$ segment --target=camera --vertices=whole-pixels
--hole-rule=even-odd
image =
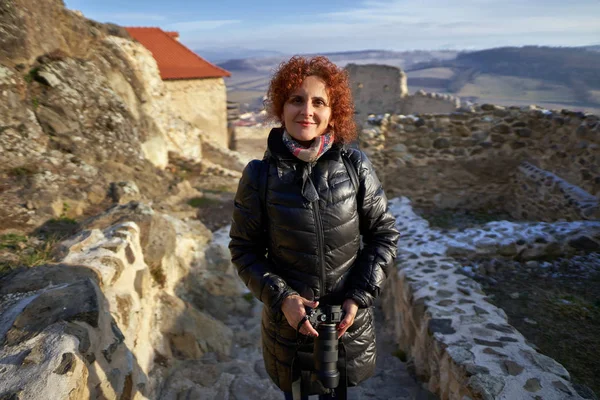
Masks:
[[[338,356],[338,344],[336,324],[340,323],[344,317],[345,313],[340,305],[324,305],[324,306],[312,309],[308,307],[306,311],[309,321],[318,332],[318,336],[314,340],[314,349],[313,353],[314,361],[314,372],[325,389],[333,389],[338,386],[340,378],[340,373],[337,368]]]

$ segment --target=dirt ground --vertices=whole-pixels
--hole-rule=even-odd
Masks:
[[[550,266],[528,268],[526,264],[519,265],[513,270],[503,270],[493,275],[494,282],[487,279],[478,279],[484,285],[484,291],[492,297],[492,302],[506,312],[509,318],[509,323],[519,330],[542,353],[558,361],[570,372],[573,383],[583,397],[594,398],[589,389],[600,395],[600,304],[600,254],[593,253],[579,258],[577,262],[564,259],[553,260]]]
[[[255,159],[262,159],[267,145],[267,140],[268,134],[271,128],[269,127],[236,127],[235,133],[236,137],[236,150]]]
[[[212,231],[217,230],[231,223],[231,218],[233,211],[234,196],[238,186],[239,180],[235,178],[231,178],[215,176],[191,176],[189,179],[193,187],[202,192],[204,196],[203,201],[198,201],[195,205],[198,209],[197,214],[198,218]],[[267,138],[270,128],[266,127],[236,127],[236,150],[243,154],[255,159],[262,159],[266,148]]]

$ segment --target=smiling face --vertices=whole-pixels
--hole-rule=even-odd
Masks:
[[[307,76],[300,86],[292,92],[284,104],[282,120],[288,133],[301,144],[308,145],[313,139],[326,133],[331,119],[331,113],[330,100],[326,88],[325,82],[320,78],[316,76]]]

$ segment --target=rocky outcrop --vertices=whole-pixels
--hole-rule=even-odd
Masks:
[[[67,399],[108,398],[155,398],[164,378],[179,361],[199,359],[207,352],[226,357],[231,353],[233,336],[231,329],[218,320],[186,302],[175,293],[181,279],[190,273],[190,263],[195,263],[200,270],[206,263],[202,258],[210,232],[186,224],[184,230],[143,204],[133,203],[115,208],[86,223],[87,229],[61,244],[60,264],[17,270],[1,278],[0,291],[0,359],[3,365],[0,393],[7,398],[39,398],[39,393],[44,393],[45,398]]]
[[[2,2],[0,16],[2,49],[0,53],[0,181],[3,193],[0,203],[0,232],[8,227],[28,231],[40,225],[49,218],[76,218],[84,214],[88,215],[110,204],[109,183],[116,181],[133,181],[139,189],[141,198],[146,200],[168,192],[173,177],[163,170],[168,163],[170,154],[195,162],[202,160],[201,131],[176,116],[152,55],[141,44],[131,41],[124,30],[115,26],[99,24],[65,9],[62,0],[46,1],[39,5],[27,0],[11,0]]]

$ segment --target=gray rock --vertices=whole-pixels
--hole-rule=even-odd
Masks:
[[[528,352],[520,351],[523,353],[532,361],[542,369],[547,372],[552,373],[565,379],[570,381],[570,374],[563,366],[553,359],[549,357],[539,353],[535,352]]]
[[[452,320],[448,319],[432,318],[428,324],[428,331],[430,335],[433,335],[434,333],[451,334],[455,333],[456,331],[452,326]]]
[[[257,399],[276,400],[280,400],[282,397],[281,391],[275,389],[269,380],[265,380],[257,381],[255,378],[242,374],[236,377],[232,384],[230,389],[231,395],[231,399],[238,400],[252,400]]]
[[[573,239],[568,242],[569,246],[579,250],[587,251],[591,252],[600,250],[600,243],[586,236],[581,236]]]
[[[131,201],[138,201],[141,197],[139,189],[136,184],[132,181],[123,181],[119,182],[114,182],[110,183],[110,187],[109,192],[113,202],[120,204],[125,204]]]
[[[572,393],[567,386],[563,382],[559,381],[553,381],[552,384],[556,389],[570,396],[572,395]]]
[[[98,299],[96,293],[97,285],[88,279],[48,289],[36,295],[24,308],[14,320],[6,332],[5,344],[12,345],[32,337],[54,323],[63,321],[67,322],[76,321],[84,322],[94,327],[98,327],[99,309]]]
[[[504,369],[509,375],[516,376],[520,374],[524,369],[524,367],[511,360],[504,360],[501,365]]]
[[[454,345],[449,347],[445,350],[455,363],[460,364],[465,364],[473,361],[474,357],[473,353],[463,347]]]
[[[537,392],[542,389],[539,379],[535,378],[531,378],[529,379],[528,379],[523,387],[526,390],[530,392]]]
[[[502,391],[505,385],[505,381],[499,377],[487,375],[473,375],[468,379],[467,385],[473,392],[481,396],[483,400],[495,400]]]
[[[450,141],[446,138],[436,138],[433,143],[433,147],[437,149],[445,149],[450,147]]]
[[[506,345],[502,342],[498,341],[491,341],[478,338],[473,338],[474,342],[479,345],[493,347],[501,348],[505,346]]]

